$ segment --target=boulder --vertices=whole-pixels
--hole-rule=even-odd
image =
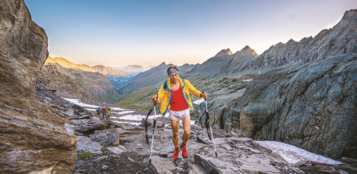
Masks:
[[[71,120],[71,122],[77,125],[85,124],[90,120],[88,119],[81,119],[79,120]]]
[[[108,137],[106,133],[94,133],[96,134],[91,134],[90,136],[91,140],[98,143],[103,146],[104,145],[105,145],[108,140]]]
[[[238,158],[234,161],[240,165],[240,167],[238,167],[246,172],[253,173],[274,173],[279,174],[280,172],[280,171],[270,164],[270,159],[262,155],[256,154],[254,155],[250,155],[246,157]]]
[[[239,168],[232,165],[232,164],[218,159],[212,158],[197,154],[195,154],[194,157],[194,162],[206,173],[216,173],[229,174],[244,173],[237,169]]]
[[[119,155],[124,152],[126,151],[118,147],[106,147],[106,149],[113,153],[117,155]]]
[[[108,124],[107,122],[104,122],[95,117],[92,117],[86,124],[80,125],[79,126],[75,128],[75,131],[83,133],[92,133],[96,130],[105,130],[107,128]]]
[[[168,159],[169,158],[164,158],[156,156],[152,156],[154,157],[151,157],[151,163],[150,168],[156,172],[157,173],[173,173],[175,170],[175,165],[172,160]]]
[[[89,152],[93,155],[91,156],[97,156],[102,154],[102,147],[99,143],[95,142],[93,142],[90,138],[83,136],[78,136],[77,153],[77,155],[79,155],[84,152]]]
[[[105,130],[99,131],[94,134],[91,134],[90,137],[93,140],[91,141],[97,142],[102,145],[105,146],[110,146],[108,145],[117,146],[119,145],[119,134],[121,129],[112,129],[108,130],[109,129]]]
[[[74,114],[74,110],[72,109],[68,109],[66,112],[67,115],[73,116]]]

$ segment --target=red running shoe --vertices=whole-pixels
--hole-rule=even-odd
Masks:
[[[182,154],[183,158],[188,158],[188,152],[186,146],[186,144],[182,143],[180,146],[182,150]]]
[[[179,152],[179,148],[177,148],[176,150],[175,148],[174,155],[173,153],[172,158],[174,158],[176,160],[178,156],[180,151]]]

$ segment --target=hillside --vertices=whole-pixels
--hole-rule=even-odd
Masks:
[[[126,72],[107,67],[100,65],[98,65],[91,67],[87,65],[81,64],[76,64],[66,59],[61,57],[57,57],[53,58],[49,56],[46,61],[44,65],[51,64],[58,64],[64,68],[78,70],[80,70],[88,72],[98,72],[106,76],[115,87],[118,88],[127,81],[131,78],[131,74],[130,74]]]
[[[258,54],[252,49],[248,46],[247,46],[242,49],[243,50],[238,51],[227,59],[227,60],[223,62],[217,74],[220,75],[224,75],[233,74],[242,71],[243,66],[244,67],[250,62],[254,60],[258,57]]]
[[[55,65],[44,65],[41,71],[38,75],[38,82],[58,91],[66,94],[69,95],[81,98],[90,98],[90,95],[86,93],[84,88],[81,83],[70,77],[69,75],[59,72],[59,67]]]
[[[120,95],[119,101],[117,105],[132,108],[137,108],[146,109],[152,105],[150,102],[153,95],[158,91],[160,87],[168,78],[166,70],[171,64],[163,63],[147,71],[140,73],[131,79],[124,85],[119,89]],[[193,67],[193,65],[186,64],[178,67],[181,74]]]
[[[117,90],[108,79],[107,77],[100,73],[96,72],[84,71],[78,68],[74,69],[70,68],[64,68],[60,65],[56,63],[57,64],[48,64],[44,66],[39,77],[39,81],[43,84],[57,90],[62,93],[82,98],[90,98],[109,103],[115,103],[120,95]]]
[[[203,79],[201,80],[212,78],[217,74],[224,63],[225,62],[233,55],[232,51],[228,48],[229,49],[223,49],[220,51],[214,56],[210,58],[201,64],[197,64],[188,71],[184,73],[186,74],[190,74],[191,75],[195,74],[196,79]]]

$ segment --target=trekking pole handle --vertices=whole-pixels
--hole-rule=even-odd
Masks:
[[[158,93],[157,96],[156,95],[155,99],[158,100]],[[154,104],[154,108],[156,105],[157,104]]]
[[[206,111],[208,114],[207,104],[207,100],[205,99],[204,98],[206,107]],[[204,93],[204,91],[202,91],[202,96]]]
[[[204,92],[203,90],[202,93],[202,97],[204,93]],[[207,100],[205,99],[204,99],[205,101]]]

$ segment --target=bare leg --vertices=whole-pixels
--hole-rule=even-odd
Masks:
[[[183,143],[186,144],[190,137],[190,130],[191,124],[190,115],[185,116],[183,119],[182,119],[184,131],[183,139]]]
[[[171,125],[173,132],[173,142],[175,146],[175,148],[178,148],[179,136],[179,122],[177,121],[171,120]]]

